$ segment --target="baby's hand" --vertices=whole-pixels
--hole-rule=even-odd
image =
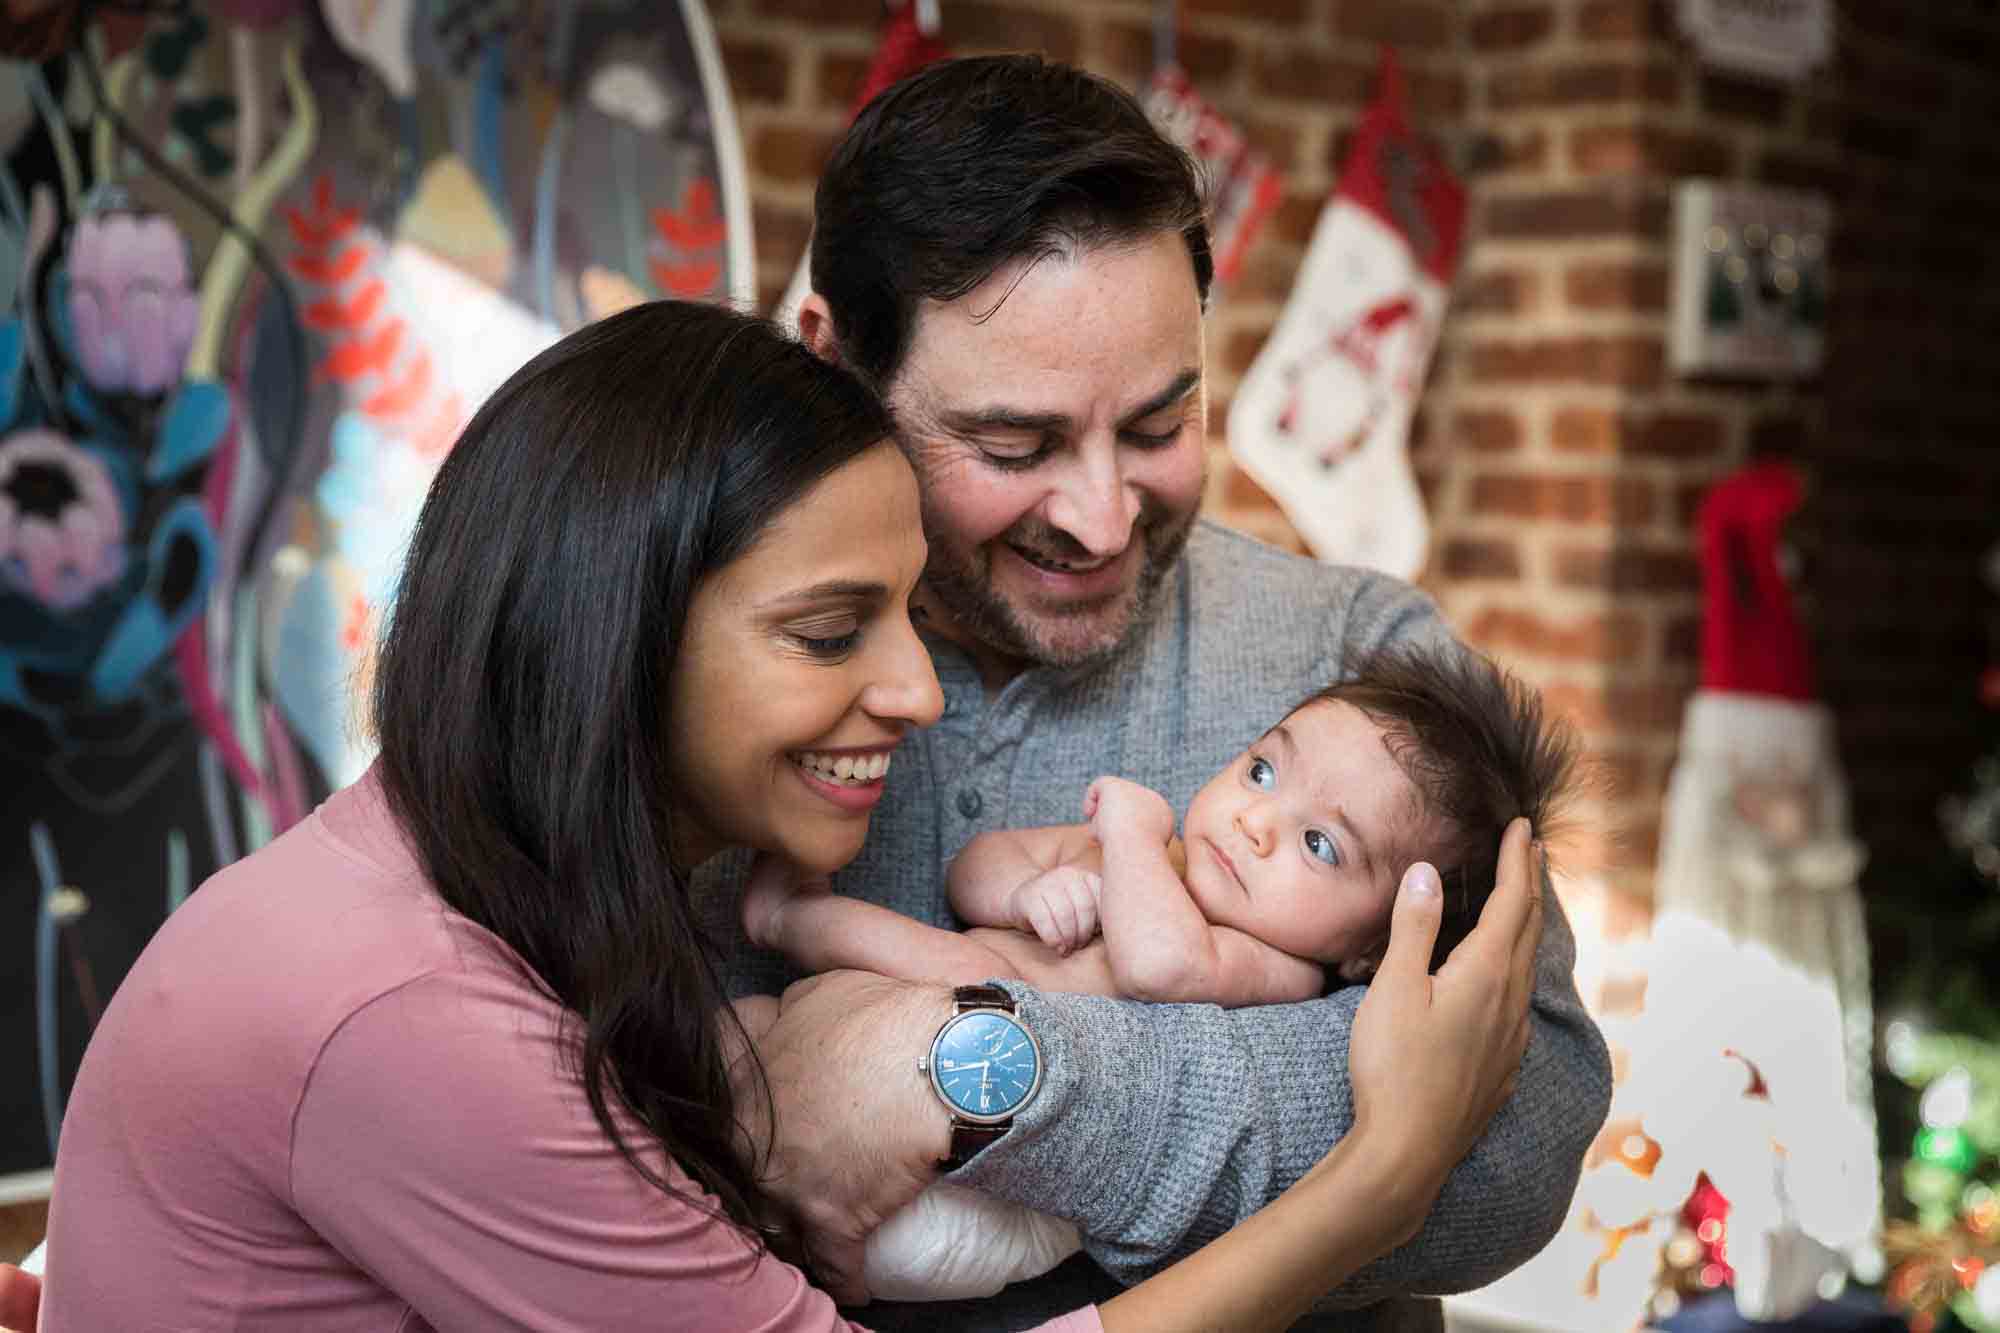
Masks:
[[[1115,830],[1156,838],[1163,844],[1173,836],[1175,815],[1163,796],[1149,788],[1117,777],[1103,776],[1095,780],[1087,791],[1084,804],[1084,817],[1092,826],[1098,842],[1103,845],[1109,832]]]
[[[801,894],[830,892],[830,879],[825,876],[804,877],[796,864],[783,857],[770,854],[759,854],[753,861],[740,903],[740,918],[746,937],[760,948],[783,949],[782,929],[784,909]]]
[[[1013,890],[1009,899],[1009,914],[1015,928],[1034,933],[1049,947],[1063,957],[1088,943],[1097,934],[1101,877],[1076,865],[1063,865],[1036,875]]]

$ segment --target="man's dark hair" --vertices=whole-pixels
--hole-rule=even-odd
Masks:
[[[811,255],[812,287],[828,302],[843,361],[877,389],[886,388],[907,351],[921,300],[951,301],[973,290],[1010,261],[1177,232],[1185,239],[1200,297],[1205,303],[1213,269],[1199,170],[1192,158],[1157,131],[1133,96],[1098,76],[1030,54],[941,61],[883,91],[865,107],[837,147],[818,184]]]
[[[738,1158],[739,1106],[719,1021],[734,1021],[674,852],[677,813],[688,806],[667,709],[690,607],[704,582],[752,549],[784,512],[826,477],[891,437],[886,411],[860,381],[764,323],[714,307],[661,301],[631,309],[580,329],[529,361],[487,399],[445,460],[420,511],[371,693],[385,795],[443,901],[505,942],[575,1018],[575,1062],[595,1119],[628,1162],[655,1187],[721,1213],[750,1231],[774,1214],[754,1167]],[[656,1166],[653,1139],[694,1182],[677,1187]],[[755,1069],[751,1097],[769,1094]]]
[[[1400,861],[1429,860],[1439,870],[1444,891],[1444,915],[1432,957],[1434,969],[1473,928],[1495,884],[1500,840],[1511,820],[1529,818],[1539,839],[1548,840],[1574,787],[1578,745],[1572,727],[1546,716],[1539,693],[1477,653],[1455,647],[1386,650],[1367,659],[1352,677],[1317,691],[1305,704],[1337,700],[1354,706],[1383,731],[1386,747],[1416,789],[1418,813],[1441,826],[1438,842],[1405,849]]]

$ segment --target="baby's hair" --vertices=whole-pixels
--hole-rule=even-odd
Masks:
[[[1352,705],[1383,730],[1386,747],[1416,788],[1418,814],[1442,825],[1440,842],[1406,850],[1405,860],[1428,859],[1439,869],[1444,889],[1444,915],[1431,962],[1434,969],[1472,929],[1495,883],[1501,837],[1513,818],[1528,817],[1538,839],[1548,840],[1576,781],[1578,742],[1570,726],[1546,716],[1538,692],[1473,651],[1454,646],[1386,649],[1365,660],[1351,677],[1321,689],[1299,706],[1338,700]]]

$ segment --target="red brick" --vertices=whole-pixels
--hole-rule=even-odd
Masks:
[[[1587,41],[1624,41],[1671,37],[1674,33],[1674,24],[1665,0],[1594,0],[1577,11],[1576,32]]]
[[[1465,631],[1468,642],[1502,657],[1515,654],[1597,663],[1627,662],[1637,658],[1643,642],[1639,617],[1624,612],[1557,619],[1526,610],[1492,607],[1472,618]]]
[[[1486,141],[1492,145],[1493,157],[1484,165],[1487,172],[1539,172],[1546,168],[1549,160],[1550,134],[1539,126],[1525,129],[1512,129],[1486,136]]]
[[[753,205],[753,225],[759,254],[762,258],[791,264],[804,254],[808,246],[812,223],[811,210],[790,208],[756,201]]]
[[[1097,53],[1090,66],[1132,89],[1140,88],[1151,74],[1154,64],[1154,32],[1151,24],[1107,20],[1097,30]],[[1242,57],[1237,41],[1231,36],[1195,31],[1182,24],[1174,39],[1176,60],[1199,88],[1211,89],[1233,79]]]
[[[1670,105],[1680,100],[1680,76],[1674,65],[1662,62],[1598,61],[1555,64],[1537,61],[1519,68],[1496,71],[1487,82],[1487,103],[1496,110],[1560,109],[1565,107],[1614,105],[1620,103]]]
[[[1426,123],[1462,117],[1469,103],[1470,85],[1463,69],[1435,69],[1411,68],[1405,70],[1405,82],[1412,112],[1419,122]]]
[[[784,125],[766,125],[755,132],[752,139],[750,156],[752,171],[774,180],[815,182],[841,132]]]
[[[1582,765],[1582,780],[1613,800],[1645,799],[1659,796],[1664,785],[1664,765],[1655,757],[1628,747],[1606,747],[1591,754]]]
[[[1288,173],[1293,172],[1300,161],[1299,143],[1303,127],[1297,117],[1246,115],[1238,118],[1236,122],[1250,145],[1265,156],[1276,169]]]
[[[1491,237],[1548,240],[1635,236],[1643,238],[1665,238],[1669,214],[1666,196],[1658,189],[1638,188],[1624,182],[1606,182],[1580,189],[1494,196],[1486,202],[1485,233]]]
[[[1571,268],[1564,276],[1565,299],[1570,308],[1577,310],[1664,313],[1668,302],[1668,269],[1662,264],[1611,261],[1584,264]]]
[[[1289,190],[1272,214],[1266,230],[1272,239],[1302,248],[1310,241],[1328,199],[1324,191],[1299,192]]]
[[[1510,412],[1465,410],[1453,416],[1450,438],[1453,443],[1478,453],[1493,454],[1517,451],[1523,443],[1524,431],[1518,418]]]
[[[790,83],[791,59],[787,49],[775,43],[737,37],[723,37],[720,44],[731,93],[740,102],[755,102],[781,105],[787,100]]]
[[[1661,659],[1664,665],[1688,665],[1698,663],[1701,659],[1702,618],[1698,615],[1672,617],[1663,628],[1661,642]]]
[[[1713,415],[1687,412],[1635,413],[1619,414],[1601,409],[1575,407],[1559,409],[1551,425],[1550,442],[1559,453],[1616,453],[1634,456],[1680,459],[1710,459],[1721,453],[1728,443],[1724,419]]]
[[[1252,82],[1259,98],[1277,98],[1310,101],[1318,107],[1358,108],[1365,104],[1372,90],[1374,66],[1368,61],[1339,57],[1293,44],[1281,44],[1259,49],[1252,68]]]
[[[1181,6],[1182,11],[1190,16],[1203,14],[1259,20],[1267,24],[1297,24],[1305,18],[1308,0],[1186,0]]]
[[[1544,705],[1552,712],[1569,719],[1586,732],[1608,732],[1628,736],[1657,732],[1672,734],[1678,727],[1687,692],[1680,687],[1651,683],[1582,684],[1565,682],[1543,687]]]
[[[954,0],[943,8],[943,34],[955,54],[1013,51],[1036,51],[1060,61],[1075,63],[1080,45],[1080,29],[1077,20],[1062,12],[1040,12],[971,0]]]
[[[1664,377],[1664,347],[1658,338],[1623,336],[1615,337],[1583,337],[1523,342],[1476,342],[1465,349],[1467,372],[1472,381],[1492,383],[1581,382],[1642,389],[1659,387]]]
[[[1284,302],[1294,288],[1300,256],[1296,248],[1275,242],[1266,231],[1254,242],[1229,290],[1231,302]]]
[[[1491,579],[1518,579],[1521,572],[1518,550],[1512,541],[1499,539],[1454,538],[1445,542],[1440,550],[1438,562],[1439,572],[1446,578],[1456,580]]]
[[[1727,140],[1713,135],[1673,131],[1655,127],[1587,126],[1574,129],[1570,136],[1570,159],[1575,170],[1583,175],[1610,174],[1667,176],[1727,176],[1733,173],[1734,155]]]
[[[1489,269],[1468,276],[1460,280],[1452,299],[1453,311],[1463,314],[1515,314],[1532,307],[1537,284],[1536,274],[1522,269]]]
[[[1691,593],[1700,590],[1700,570],[1694,555],[1683,549],[1649,548],[1623,546],[1613,549],[1583,547],[1558,549],[1554,560],[1557,585],[1618,593]]]
[[[1471,20],[1468,33],[1471,45],[1476,49],[1484,51],[1516,51],[1538,44],[1548,37],[1554,26],[1554,13],[1551,7],[1546,4],[1532,7],[1516,7],[1479,14]]]
[[[1387,43],[1405,50],[1444,50],[1453,44],[1457,20],[1452,5],[1419,0],[1341,0],[1336,11],[1335,33],[1342,38]]]
[[[1223,346],[1222,367],[1226,372],[1240,376],[1247,371],[1266,341],[1270,331],[1268,326],[1233,330]]]
[[[872,58],[864,54],[835,51],[821,52],[817,65],[816,103],[827,110],[837,110],[845,115],[865,81]]]
[[[1472,478],[1469,506],[1475,514],[1532,520],[1547,519],[1570,523],[1627,526],[1650,522],[1656,508],[1652,484],[1640,478],[1506,473],[1487,473]]]

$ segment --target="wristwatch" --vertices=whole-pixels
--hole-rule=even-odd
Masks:
[[[955,1169],[1009,1131],[1017,1113],[1032,1101],[1042,1082],[1042,1059],[1038,1042],[1016,1012],[1014,1000],[1000,987],[988,985],[958,986],[953,993],[954,1014],[941,1026],[918,1065],[952,1118],[951,1154],[939,1163],[946,1170]]]

